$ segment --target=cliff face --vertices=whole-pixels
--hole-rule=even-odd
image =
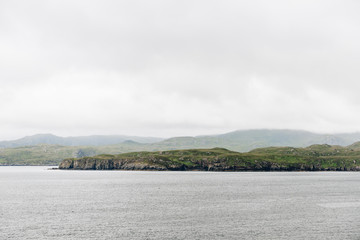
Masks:
[[[135,170],[174,171],[189,171],[193,170],[204,171],[360,171],[360,166],[354,166],[350,167],[346,166],[330,167],[324,167],[318,164],[282,164],[265,162],[259,161],[256,163],[243,166],[229,165],[220,162],[208,163],[206,164],[189,166],[184,164],[175,164],[171,166],[164,166],[146,163],[147,162],[125,162],[116,159],[110,160],[98,159],[95,158],[86,160],[82,159],[66,159],[59,165],[59,169],[78,170]]]
[[[160,170],[169,170],[164,167],[159,165],[153,165],[147,164],[143,162],[132,161],[128,161],[125,159],[116,159],[112,158],[108,159],[93,157],[85,157],[87,158],[75,159],[66,159],[61,162],[58,169],[63,169],[86,170]]]
[[[329,147],[329,145],[318,145],[313,147],[303,149],[287,148],[272,148],[262,149],[247,153],[239,153],[219,148],[209,149],[181,150],[157,152],[139,152],[114,155],[101,155],[93,157],[73,158],[63,160],[59,166],[60,169],[89,170],[154,170],[158,171],[169,170],[180,171],[189,170],[212,171],[330,171],[360,171],[360,151],[358,152],[344,148]]]

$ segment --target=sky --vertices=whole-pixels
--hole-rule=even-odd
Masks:
[[[51,133],[61,136],[72,136],[101,134],[105,135],[114,134],[166,137],[174,136],[215,134],[244,129],[299,129],[323,133],[349,132],[360,131],[360,2],[353,0],[323,1],[255,0],[249,1],[233,0],[178,0],[151,1],[127,0],[120,1],[102,0],[47,0],[41,1],[1,0],[0,5],[0,140],[8,140],[39,133]]]

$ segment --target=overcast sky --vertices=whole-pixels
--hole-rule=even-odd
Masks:
[[[325,133],[360,131],[360,1],[341,0],[257,1],[165,0],[85,1],[35,1],[0,0],[0,140],[12,139],[38,133],[52,133],[62,136],[105,134],[118,134],[167,137],[182,135],[214,134],[240,129],[269,128],[279,129],[301,129]]]

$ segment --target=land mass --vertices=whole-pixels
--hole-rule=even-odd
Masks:
[[[224,148],[238,152],[247,152],[257,148],[276,146],[305,147],[315,144],[325,144],[346,146],[360,140],[360,133],[336,134],[318,134],[305,131],[291,130],[280,130],[259,129],[255,130],[243,130],[231,132],[223,134],[191,137],[177,137],[166,139],[129,136],[120,135],[106,136],[60,137],[49,134],[40,134],[26,137],[12,141],[4,141],[0,142],[0,165],[58,165],[64,158],[74,158],[89,157],[104,154],[110,154],[115,155],[123,153],[145,151],[149,152],[158,151],[164,151],[186,149],[210,149],[216,147]]]
[[[59,164],[59,169],[90,170],[156,170],[160,171],[167,170],[181,171],[188,170],[213,171],[360,171],[360,141],[347,147],[327,145],[313,145],[305,148],[283,147],[273,147],[256,149],[246,153],[242,153],[228,150],[223,148],[178,150],[149,152],[136,152],[120,154],[116,155],[104,154],[92,157],[74,158],[65,159]]]
[[[157,142],[165,140],[161,138],[151,137],[125,136],[127,135],[97,135],[87,136],[65,137],[61,137],[51,134],[35,134],[37,135],[27,136],[16,140],[8,141],[0,141],[0,148],[12,148],[28,146],[32,146],[40,144],[56,145],[67,146],[100,146],[116,144],[122,143],[128,141],[133,141],[141,143],[152,143]]]

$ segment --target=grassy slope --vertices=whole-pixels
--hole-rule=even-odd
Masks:
[[[72,147],[56,145],[50,145],[42,144],[42,145],[13,148],[0,149],[0,165],[58,165],[61,160],[65,158],[74,157],[80,157],[99,154],[95,148],[89,147]]]
[[[188,169],[191,170],[285,170],[360,170],[360,151],[350,147],[346,147],[325,145],[314,145],[306,148],[276,147],[257,149],[247,153],[240,153],[221,148],[207,149],[173,150],[175,151],[141,152],[126,153],[117,155],[103,155],[78,159],[70,159],[70,161],[76,161],[79,166],[83,166],[90,161],[106,164],[106,161],[119,162],[123,164],[133,163],[145,165],[159,166],[165,169],[174,170]]]
[[[240,131],[214,136],[186,137],[171,138],[161,142],[155,143],[140,143],[129,141],[120,144],[101,146],[90,146],[92,147],[78,146],[42,145],[31,146],[25,147],[9,148],[0,149],[0,165],[56,165],[60,163],[62,159],[66,158],[86,156],[92,156],[100,154],[116,154],[129,152],[148,151],[162,151],[178,149],[192,149],[220,147],[226,148],[235,151],[248,151],[257,147],[269,146],[270,143],[273,146],[305,146],[310,145],[307,143],[329,141],[328,137],[331,137],[331,141],[337,143],[345,143],[340,139],[334,138],[334,136],[329,136],[313,134],[308,132],[301,131],[279,130],[251,130],[247,131]],[[251,155],[258,154],[264,154],[257,150],[250,153]],[[295,154],[290,154],[287,158],[292,158]],[[267,151],[273,151],[274,147]],[[282,150],[278,147],[276,151]],[[305,150],[298,149],[300,152]]]

